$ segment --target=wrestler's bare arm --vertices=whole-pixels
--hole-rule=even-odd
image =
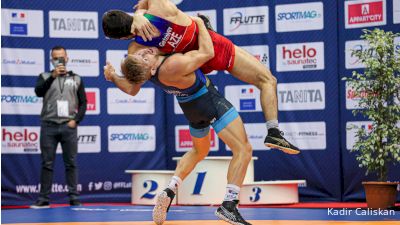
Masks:
[[[112,65],[108,62],[107,62],[105,67],[104,65],[104,75],[106,80],[109,81],[113,82],[119,89],[127,94],[134,96],[140,91],[141,85],[142,84],[134,84],[130,82],[125,78],[121,76],[118,75]]]
[[[164,66],[166,71],[172,76],[178,77],[187,75],[193,72],[200,67],[205,63],[214,57],[214,50],[212,40],[205,26],[203,21],[197,17],[192,17],[198,25],[199,29],[199,49],[190,51],[184,54],[174,54],[171,59],[167,60]]]

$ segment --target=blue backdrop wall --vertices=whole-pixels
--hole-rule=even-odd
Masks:
[[[304,150],[300,155],[293,156],[267,149],[262,145],[266,129],[258,98],[259,92],[255,87],[241,82],[222,70],[209,76],[219,89],[237,108],[244,121],[255,155],[259,158],[255,163],[255,180],[305,179],[308,184],[300,189],[301,201],[360,201],[364,199],[361,181],[375,177],[364,177],[364,170],[359,168],[354,155],[348,151],[354,141],[354,132],[345,128],[352,124],[369,128],[369,122],[362,118],[352,116],[351,111],[360,95],[347,88],[341,77],[350,75],[352,70],[362,71],[362,65],[350,54],[350,50],[366,47],[359,39],[363,28],[379,27],[386,30],[400,32],[400,0],[323,1],[295,0],[270,1],[252,0],[244,1],[174,0],[180,9],[192,15],[198,12],[208,15],[217,31],[248,51],[269,68],[278,80],[279,121],[286,137]],[[2,205],[30,204],[36,199],[39,189],[40,163],[39,138],[41,99],[35,96],[33,91],[38,73],[50,70],[50,49],[56,45],[66,46],[70,60],[67,67],[84,77],[88,101],[88,113],[79,128],[79,181],[83,202],[130,202],[130,176],[123,171],[127,169],[174,169],[175,163],[172,157],[181,155],[191,147],[187,123],[174,98],[147,84],[137,97],[126,96],[103,78],[103,66],[108,59],[117,69],[121,59],[125,56],[129,41],[106,40],[101,29],[101,18],[104,12],[112,8],[130,11],[135,1],[28,1],[2,1],[2,168]],[[52,202],[66,201],[63,163],[59,154],[56,163]],[[214,137],[210,155],[219,156],[232,155],[223,143]],[[399,166],[392,168],[390,180],[400,180]],[[400,40],[396,40],[398,48]]]

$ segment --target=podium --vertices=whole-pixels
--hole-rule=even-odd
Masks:
[[[192,172],[185,179],[178,189],[177,194],[172,203],[174,205],[210,205],[221,204],[225,195],[227,182],[227,171],[232,157],[227,157],[207,157],[198,163]],[[298,187],[306,184],[305,180],[262,181],[254,181],[254,161],[259,158],[253,156],[248,167],[240,193],[240,204],[247,205],[278,204],[291,204],[299,202]],[[132,174],[132,191],[131,204],[154,205],[156,200],[156,195],[168,186],[170,180],[175,171],[163,170],[125,170],[126,173]],[[175,157],[172,159],[178,161],[182,157]]]
[[[299,198],[298,189],[299,185],[305,185],[305,180],[284,180],[280,181],[260,181],[256,182],[244,183],[241,189],[239,198],[240,204],[247,205],[274,204],[291,204],[299,202]]]
[[[174,171],[162,170],[125,170],[126,173],[132,174],[132,184],[131,191],[132,189],[131,204],[150,205],[155,205],[156,201],[156,197],[157,193],[161,192],[165,188],[166,188],[170,180],[174,173]],[[176,197],[172,204],[176,205]]]
[[[231,161],[232,157],[207,157],[199,162],[191,173],[187,177],[179,188],[177,196],[177,204],[190,205],[206,205],[221,204],[226,191],[227,179],[227,173],[230,161]],[[254,182],[254,160],[259,159],[256,157],[252,157],[251,161],[250,161],[244,181],[244,183]],[[174,157],[173,160],[179,161],[182,157]]]

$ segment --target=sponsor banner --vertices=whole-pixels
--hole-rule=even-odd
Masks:
[[[280,83],[277,85],[278,101],[278,109],[282,111],[303,110],[320,110],[325,109],[325,82],[300,82],[298,83]]]
[[[268,6],[259,6],[257,7],[233,8],[228,8],[223,10],[224,24],[224,35],[233,35],[250,34],[254,34],[269,33],[269,17]]]
[[[30,37],[44,37],[43,16],[43,10],[36,10],[14,9],[1,9],[1,35],[4,36]]]
[[[324,26],[323,2],[311,2],[311,3],[289,4],[280,5],[276,5],[275,9],[275,13],[276,31],[279,32],[302,31],[311,30],[323,30]]]
[[[320,70],[324,70],[324,42],[310,42],[306,43],[280,44],[279,44],[276,51],[277,59],[277,72],[292,71]]]
[[[279,126],[284,133],[287,140],[297,147],[302,150],[326,150],[326,126],[325,122],[291,122],[289,123],[280,123]]]
[[[393,23],[396,24],[400,23],[400,0],[393,0]]]
[[[210,23],[212,27],[216,32],[217,30],[217,13],[215,9],[211,10],[207,10],[189,11],[184,12],[190,16],[197,16],[199,14],[203,15],[209,18]]]
[[[269,49],[268,45],[256,45],[252,46],[239,46],[244,49],[252,55],[259,61],[268,68],[270,68],[270,64]]]
[[[98,12],[76,11],[49,11],[49,37],[54,38],[93,38],[98,39]]]
[[[269,49],[268,45],[255,45],[251,46],[239,46],[242,48],[252,55],[259,61],[269,69],[270,68],[270,64]],[[229,72],[225,70],[224,72],[227,74],[231,74]]]
[[[346,91],[345,95],[346,99],[346,109],[350,110],[355,109],[360,109],[363,108],[359,106],[359,100],[362,98],[367,96],[368,95],[366,92],[358,93],[350,86],[349,82],[346,82],[345,86],[346,86],[345,92]]]
[[[107,88],[107,108],[108,114],[154,114],[155,110],[155,88],[141,88],[137,95],[135,96],[128,95],[117,88]]]
[[[100,92],[99,88],[85,88],[86,95],[87,101],[87,109],[86,114],[91,115],[99,115],[100,113]]]
[[[32,49],[10,48],[2,48],[1,51],[2,55],[2,59],[1,70],[2,75],[7,75],[28,76],[37,76],[44,71],[44,53],[43,49]]]
[[[127,126],[108,126],[108,148],[109,152],[151,152],[155,151],[156,142],[155,125],[144,125],[136,126],[131,125]]]
[[[15,115],[40,115],[43,103],[43,99],[36,96],[35,92],[33,87],[29,88],[19,87],[1,87],[1,102],[2,114]]]
[[[260,101],[260,92],[255,86],[249,85],[227,85],[229,86],[225,86],[225,96],[228,101],[231,102],[234,107],[240,112],[260,112],[262,111]]]
[[[345,7],[345,28],[347,29],[365,27],[382,25],[386,25],[386,0],[360,0],[356,1],[344,1]]]
[[[67,66],[68,70],[71,70],[77,74],[83,77],[95,77],[99,76],[99,54],[98,50],[69,50],[68,48],[67,52],[69,60],[68,59]],[[50,65],[50,70],[54,69],[54,68],[51,62]],[[51,57],[51,50],[49,54]]]
[[[346,123],[346,149],[350,150],[351,149],[352,149],[356,141],[358,140],[356,136],[357,134],[358,129],[363,128],[367,134],[368,133],[371,132],[373,128],[372,123],[371,121],[357,121],[359,122],[354,121],[350,121]]]
[[[40,154],[40,147],[39,143],[40,137],[40,126],[28,126],[24,127],[16,126],[2,126],[2,146],[1,150],[2,154]]]
[[[113,66],[116,71],[121,71],[120,69],[121,67],[120,65],[121,63],[125,58],[128,55],[127,50],[107,50],[106,53],[106,61],[109,61],[112,66]],[[121,74],[120,72],[116,74],[122,75]]]
[[[345,46],[345,65],[346,69],[366,68],[365,67],[365,66],[358,57],[353,54],[354,51],[364,51],[369,48],[368,42],[363,40],[354,40],[352,41],[346,41]],[[373,53],[371,49],[370,51],[371,57]]]
[[[78,135],[78,153],[97,153],[101,152],[101,131],[100,126],[78,126],[78,131],[77,129]]]
[[[175,143],[176,151],[179,152],[186,152],[192,149],[193,145],[193,144],[190,133],[189,126],[187,125],[179,125],[175,126]],[[210,139],[211,137],[210,151],[218,151],[219,147],[219,141],[218,137],[216,133],[212,127],[210,127]]]
[[[254,150],[270,150],[270,148],[266,147],[264,143],[265,136],[267,133],[266,123],[246,123],[244,125],[247,135],[249,141]],[[226,148],[226,149],[230,151],[231,149],[229,146],[225,144]]]

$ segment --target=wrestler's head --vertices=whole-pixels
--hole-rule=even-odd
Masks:
[[[128,55],[125,59],[121,64],[121,70],[126,79],[133,83],[138,84],[144,83],[146,81],[153,75],[154,75],[157,69],[158,52],[156,48],[146,48],[138,51],[133,54]]]
[[[120,10],[110,10],[103,14],[102,23],[103,31],[105,35],[106,36],[110,38],[117,39],[130,39],[134,37],[135,35],[131,33],[131,26],[133,21],[133,17],[125,12]]]

